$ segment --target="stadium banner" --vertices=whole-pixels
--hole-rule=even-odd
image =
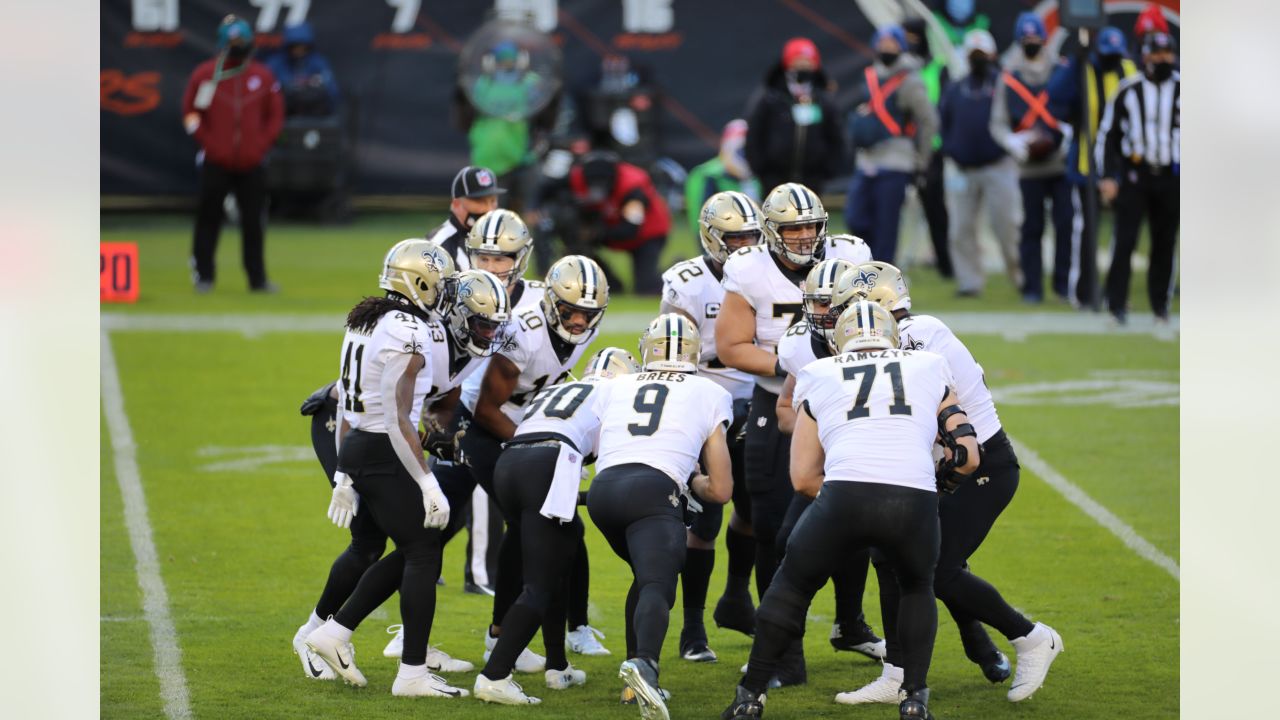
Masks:
[[[498,11],[524,13],[563,50],[564,91],[575,98],[600,85],[603,57],[624,54],[642,75],[653,79],[658,116],[656,143],[660,153],[689,168],[713,156],[723,124],[744,114],[746,104],[789,37],[808,36],[818,44],[827,73],[838,83],[837,101],[847,107],[853,100],[862,68],[871,60],[872,18],[898,3],[881,0],[787,0],[747,3],[699,0],[311,0],[104,0],[101,4],[100,105],[101,193],[113,196],[178,196],[196,193],[196,145],[181,127],[180,106],[187,78],[197,64],[213,56],[217,24],[231,12],[255,25],[259,59],[280,48],[284,25],[305,20],[314,27],[318,48],[330,61],[344,96],[355,110],[354,192],[366,195],[445,195],[451,177],[469,158],[466,136],[450,123],[450,100],[456,79],[459,53],[468,37]],[[1010,41],[1014,17],[1030,3],[977,2],[978,12],[987,16],[1001,49]],[[1128,33],[1141,3],[1108,1],[1120,13],[1116,23]],[[1041,3],[1035,10],[1056,21],[1056,3]],[[1176,12],[1178,0],[1160,0]]]

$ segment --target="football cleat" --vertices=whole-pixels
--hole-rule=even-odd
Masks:
[[[626,705],[633,705],[637,703],[636,694],[632,688],[624,686],[621,692],[620,703]],[[671,693],[667,689],[659,688],[659,691],[665,701],[669,701],[671,697]]]
[[[545,672],[545,657],[534,653],[527,647],[521,651],[513,667],[516,672],[528,674]],[[486,630],[485,635],[485,650],[483,659],[487,662],[499,639],[491,635]]]
[[[1016,668],[1012,684],[1007,696],[1011,702],[1018,702],[1029,698],[1043,685],[1049,668],[1057,656],[1063,649],[1062,639],[1057,632],[1047,625],[1037,622],[1032,632],[1026,636],[1012,640],[1016,654]]]
[[[682,659],[693,662],[712,663],[717,662],[718,658],[715,652],[709,648],[705,631],[699,632],[682,631],[680,643],[680,651]]]
[[[658,674],[654,665],[641,657],[625,660],[620,666],[619,675],[630,689],[635,692],[643,720],[670,720],[665,698],[658,685]]]
[[[426,661],[427,668],[432,672],[437,673],[444,672],[448,673],[469,672],[474,670],[474,665],[467,661],[454,658],[442,650],[433,646],[429,646]],[[383,656],[390,658],[401,658],[403,649],[403,624],[388,626],[387,633],[395,635],[383,650]]]
[[[829,639],[832,646],[836,651],[846,651],[858,653],[872,659],[883,660],[886,654],[886,644],[884,640],[878,637],[866,623],[862,616],[852,623],[844,624],[838,622],[833,624],[831,634]]]
[[[342,677],[344,681],[357,687],[365,687],[368,681],[355,664],[355,652],[352,644],[326,632],[324,625],[307,635],[305,642],[306,646],[323,660],[338,675]]]
[[[586,672],[569,664],[564,670],[555,670],[549,669],[545,671],[545,677],[547,688],[554,690],[562,690],[585,684],[587,677]]]
[[[395,624],[387,628],[387,633],[394,636],[388,643],[383,651],[384,657],[391,658],[400,658],[403,651],[403,624]]]
[[[764,713],[764,705],[767,698],[765,693],[756,694],[740,685],[736,687],[734,700],[721,714],[721,720],[751,720],[762,717]]]
[[[295,635],[292,641],[293,650],[300,660],[306,677],[319,680],[331,680],[336,679],[336,675],[331,667],[323,660],[307,647],[305,642],[308,625],[304,624]]]
[[[393,696],[402,697],[435,697],[454,698],[467,697],[470,693],[464,689],[451,686],[445,679],[431,673],[423,666],[414,667],[401,665],[401,669],[393,683],[392,690]]]
[[[882,703],[887,704],[895,704],[900,702],[899,691],[903,681],[904,673],[903,669],[885,662],[881,675],[870,683],[856,690],[839,693],[835,696],[835,703],[850,705]]]
[[[541,702],[539,698],[530,696],[526,694],[520,684],[513,680],[511,675],[499,680],[490,680],[482,674],[478,674],[473,687],[473,692],[476,698],[485,702],[512,705],[535,705]]]
[[[979,664],[982,671],[986,679],[993,683],[1000,683],[1009,678],[1011,671],[1011,665],[1007,657],[1004,653],[997,651],[996,658],[991,661]]]
[[[901,702],[899,706],[900,720],[934,720],[928,708],[929,688],[922,688],[909,693],[901,692]]]
[[[749,636],[753,636],[755,627],[755,609],[749,591],[744,593],[731,595],[727,593],[720,598],[713,613],[713,619],[717,627],[731,629]]]
[[[606,637],[602,632],[588,625],[582,625],[566,634],[566,644],[569,650],[576,653],[589,656],[606,656],[612,653],[598,641]]]

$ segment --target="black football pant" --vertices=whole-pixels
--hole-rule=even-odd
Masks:
[[[862,600],[865,590],[866,579],[870,568],[870,553],[868,549],[854,551],[847,554],[833,572],[832,583],[835,596],[835,608],[836,622],[842,624],[855,622],[863,615]],[[794,493],[782,526],[779,531],[777,541],[778,554],[780,558],[785,556],[789,539],[799,521],[813,502],[799,493]]]
[[[192,258],[196,282],[215,282],[215,255],[224,215],[223,203],[228,192],[234,192],[239,210],[242,236],[242,260],[251,288],[263,288],[267,282],[264,257],[264,230],[267,194],[264,169],[261,165],[249,171],[239,172],[224,169],[206,159],[202,166],[196,223],[194,232]]]
[[[360,514],[365,514],[394,541],[404,561],[399,584],[401,617],[404,625],[404,649],[401,661],[407,665],[425,665],[428,642],[435,611],[436,579],[439,574],[442,549],[441,530],[423,528],[425,516],[422,492],[397,457],[387,434],[355,430],[346,435],[339,454],[339,469],[351,475],[355,489],[361,498]],[[343,627],[355,630],[367,615],[386,599],[382,584],[385,579],[365,573],[351,597],[333,617]]]
[[[715,549],[689,548],[681,579],[682,601],[685,629],[696,633],[704,627],[703,616],[709,584],[715,561]],[[745,489],[745,465],[743,461],[744,441],[738,438],[747,417],[747,400],[734,400],[734,419],[726,434],[732,469],[735,505],[739,500],[748,507],[751,499]],[[717,503],[702,502],[703,510],[698,514],[688,531],[702,541],[714,544],[723,525],[725,506]],[[745,585],[754,556],[754,548],[749,548],[749,554],[744,552],[740,546],[733,546],[733,552],[744,557],[730,557],[730,575],[738,575],[740,584]],[[749,522],[750,514],[748,508],[743,519]]]
[[[675,598],[677,580],[685,562],[686,534],[677,484],[662,472],[642,464],[625,464],[607,468],[597,474],[591,485],[587,501],[591,518],[616,554],[630,565],[634,578],[626,600],[626,637],[628,658],[642,657],[657,666]]]
[[[561,670],[569,665],[565,654],[565,603],[569,577],[583,534],[583,524],[576,515],[570,524],[541,516],[540,511],[551,486],[559,453],[559,445],[536,447],[516,445],[504,450],[495,468],[494,484],[509,525],[504,541],[504,551],[511,546],[520,558],[515,574],[503,569],[500,578],[518,575],[523,585],[514,602],[494,623],[502,625],[502,633],[483,671],[488,679],[499,680],[510,674],[517,658],[541,626],[545,645],[547,670]]]
[[[937,624],[937,609],[932,585],[939,552],[938,498],[935,492],[878,483],[827,481],[818,497],[801,518],[791,536],[789,549],[758,609],[756,628],[748,670],[740,684],[754,692],[765,692],[770,678],[777,674],[780,658],[805,633],[805,620],[811,600],[848,553],[876,546],[894,569],[899,591],[897,629],[904,669],[903,690],[909,692],[926,687]]]
[[[965,483],[954,494],[941,494],[939,504],[941,543],[934,584],[935,594],[947,607],[958,627],[966,655],[971,661],[981,664],[992,660],[998,651],[982,625],[992,626],[1009,640],[1024,636],[1035,627],[1028,619],[1008,604],[996,588],[969,570],[968,559],[980,546],[1000,515],[1012,499],[1019,483],[1020,471],[1015,452],[1002,429],[983,444],[983,460],[975,475],[978,481]],[[895,618],[884,609],[895,607],[896,583],[892,582],[892,570],[877,557],[875,561],[881,592],[881,603],[887,648],[886,662],[899,666],[900,650],[894,630]]]
[[[1158,175],[1145,170],[1138,170],[1137,182],[1122,180],[1115,204],[1115,223],[1111,262],[1106,285],[1108,309],[1114,314],[1127,312],[1132,255],[1137,246],[1140,228],[1144,218],[1148,220],[1151,242],[1147,281],[1148,300],[1155,316],[1167,316],[1172,295],[1175,252],[1179,224],[1180,202],[1179,178],[1166,170]]]

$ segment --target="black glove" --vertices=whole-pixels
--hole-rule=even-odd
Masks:
[[[780,360],[775,361],[774,376],[781,379],[785,379],[789,374],[782,366]]]
[[[300,414],[304,416],[311,416],[316,414],[323,408],[325,404],[330,398],[330,394],[337,381],[333,381],[318,389],[305,399],[300,408]]]
[[[939,462],[935,472],[936,489],[942,493],[953,494],[963,484],[974,479],[974,474],[964,474],[956,471],[953,461],[945,459]]]
[[[427,431],[420,433],[422,448],[438,460],[459,464],[467,464],[460,446],[461,439],[465,436],[467,430],[459,430],[455,432],[450,432],[433,421],[427,421]]]

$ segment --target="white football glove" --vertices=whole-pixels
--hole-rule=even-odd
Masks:
[[[333,490],[327,516],[337,526],[343,528],[349,528],[353,518],[358,514],[359,502],[359,495],[354,491],[351,477],[344,472],[336,471],[334,478],[335,486]]]
[[[1019,162],[1026,162],[1029,154],[1029,139],[1021,133],[1017,133],[1010,136],[1007,141],[1007,150],[1012,157]]]
[[[443,529],[448,525],[450,514],[450,506],[448,501],[433,475],[427,474],[417,480],[422,492],[425,515],[424,522],[424,527],[430,529]]]

